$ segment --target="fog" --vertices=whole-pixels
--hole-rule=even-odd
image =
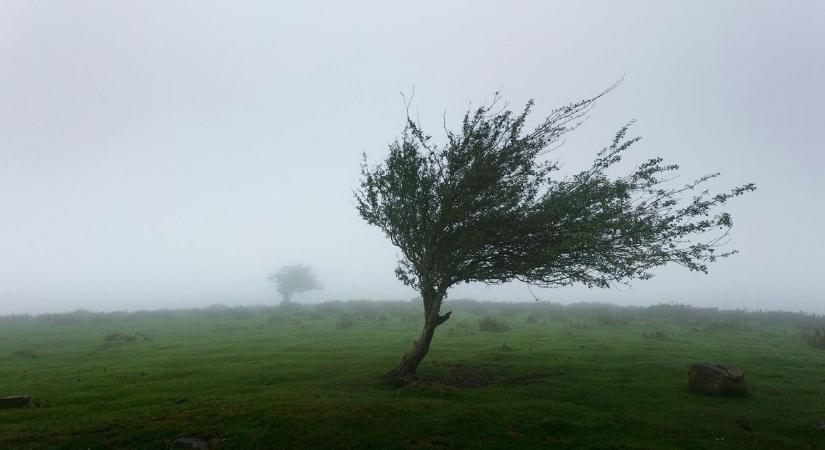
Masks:
[[[544,302],[600,301],[636,305],[670,302],[731,308],[825,311],[820,276],[825,273],[822,198],[825,188],[822,140],[825,68],[825,2],[415,2],[411,3],[219,2],[60,2],[4,1],[0,9],[0,314],[85,309],[112,310],[276,303],[280,298],[265,276],[285,264],[306,263],[314,268],[324,288],[295,296],[298,303],[340,299],[409,299],[417,294],[393,277],[397,251],[378,229],[366,225],[355,212],[352,190],[357,186],[361,151],[375,163],[403,127],[405,111],[399,92],[414,93],[413,108],[427,132],[443,143],[442,115],[449,127],[457,126],[469,102],[483,103],[499,88],[515,109],[535,98],[534,121],[557,106],[595,94],[621,78],[625,81],[597,105],[588,121],[553,155],[563,162],[562,174],[583,168],[625,122],[637,119],[631,133],[643,136],[624,167],[654,155],[681,165],[679,183],[719,170],[716,190],[753,181],[759,189],[729,204],[734,223],[730,245],[741,253],[712,266],[709,276],[666,266],[653,279],[610,290],[577,287],[532,290]],[[450,290],[450,298],[470,297],[482,300],[534,301],[526,285],[515,283],[500,286],[466,285]]]

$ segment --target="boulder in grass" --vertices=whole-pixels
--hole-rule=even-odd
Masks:
[[[29,396],[9,396],[0,398],[0,409],[7,408],[17,408],[26,406],[30,403],[31,399]]]
[[[746,393],[744,374],[740,369],[721,365],[703,363],[692,365],[689,370],[689,386],[691,390],[702,393],[720,395],[741,395]]]

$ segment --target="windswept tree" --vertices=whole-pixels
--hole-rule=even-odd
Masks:
[[[719,175],[711,173],[683,186],[672,183],[678,165],[664,164],[661,158],[649,159],[622,177],[608,174],[639,137],[627,138],[629,124],[621,128],[607,147],[599,151],[589,169],[567,176],[557,176],[558,164],[545,156],[565,135],[577,127],[601,95],[553,110],[532,129],[525,126],[534,103],[530,100],[519,114],[502,107],[498,93],[491,103],[467,112],[458,131],[446,131],[446,142],[438,146],[409,115],[402,133],[390,146],[386,160],[371,168],[364,154],[360,187],[355,192],[358,212],[365,221],[380,228],[401,253],[395,273],[401,281],[421,292],[425,322],[420,336],[389,376],[403,381],[413,379],[418,366],[427,353],[436,328],[448,320],[451,313],[440,314],[449,288],[461,283],[479,282],[493,284],[517,280],[543,287],[564,286],[576,283],[605,288],[634,279],[652,278],[652,269],[672,262],[693,271],[707,272],[707,264],[733,254],[736,250],[718,251],[733,224],[729,214],[717,210],[729,200],[756,188],[750,183],[715,195],[700,186]]]
[[[282,296],[282,304],[288,304],[294,294],[322,288],[320,283],[310,267],[302,264],[286,266],[281,267],[278,271],[269,275],[268,278],[275,286],[278,291]]]

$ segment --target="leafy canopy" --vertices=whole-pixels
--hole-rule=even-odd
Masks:
[[[672,184],[678,165],[664,164],[661,158],[650,159],[623,176],[611,177],[608,173],[639,138],[626,138],[630,123],[619,130],[610,144],[598,153],[590,168],[570,176],[558,176],[559,164],[544,157],[566,134],[577,128],[594,104],[607,90],[595,97],[555,109],[536,126],[528,129],[525,123],[534,103],[530,100],[519,114],[502,107],[497,92],[492,103],[467,112],[458,131],[446,131],[446,143],[437,146],[409,116],[401,136],[389,145],[389,155],[378,166],[370,167],[364,154],[360,187],[355,192],[358,212],[365,221],[380,228],[402,254],[395,274],[405,283],[425,292],[445,293],[450,286],[464,282],[501,283],[516,279],[540,286],[557,286],[578,283],[599,287],[652,277],[651,269],[672,262],[695,271],[707,272],[707,264],[736,252],[716,252],[733,225],[729,213],[716,211],[731,198],[755,189],[751,183],[715,195],[699,187],[719,174],[714,172],[686,185]]]
[[[278,271],[268,276],[268,278],[276,287],[278,291],[287,301],[291,298],[293,294],[321,288],[320,283],[310,267],[302,264],[286,266],[281,267]]]

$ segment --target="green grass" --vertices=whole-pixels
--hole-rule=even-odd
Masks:
[[[780,449],[825,448],[825,432],[809,425],[825,419],[825,351],[807,344],[798,325],[745,314],[732,322],[723,313],[663,320],[624,310],[567,310],[560,307],[488,305],[453,302],[453,318],[438,330],[432,348],[418,373],[431,382],[396,390],[379,382],[380,375],[392,368],[420,331],[416,304],[328,304],[313,308],[224,309],[105,315],[88,314],[11,319],[0,322],[0,395],[32,395],[34,407],[0,411],[0,448],[171,448],[175,439],[189,435],[211,441],[215,448],[423,448]],[[743,368],[751,395],[739,398],[701,396],[687,390],[687,368],[694,362],[717,362]],[[486,316],[504,322],[508,331],[480,332],[478,321]]]

